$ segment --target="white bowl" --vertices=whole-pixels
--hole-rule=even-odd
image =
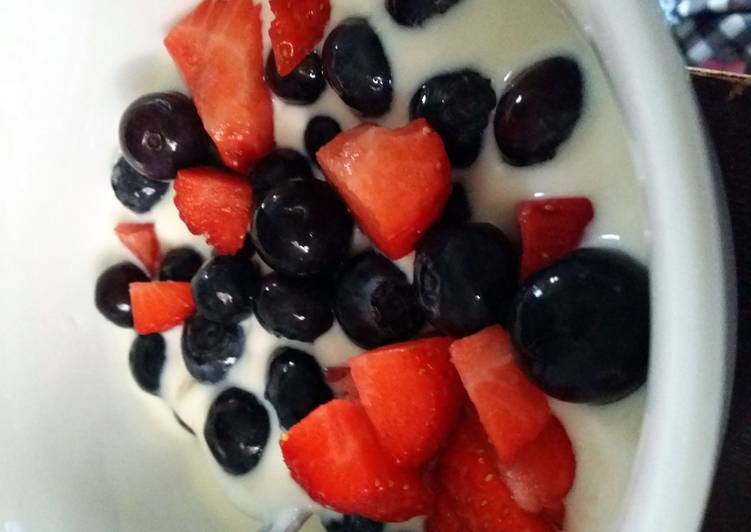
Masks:
[[[0,531],[42,530],[69,531],[129,530],[247,530],[247,520],[228,504],[195,463],[188,435],[164,438],[163,419],[142,419],[151,409],[134,407],[132,402],[156,400],[135,395],[122,375],[127,371],[126,356],[112,362],[103,356],[114,335],[130,335],[99,320],[92,305],[92,283],[103,264],[91,263],[110,242],[114,210],[105,173],[114,158],[118,115],[140,87],[173,88],[178,82],[153,52],[176,15],[188,7],[183,0],[108,2],[70,0],[63,2],[5,2],[0,5],[0,46],[3,50],[0,90],[0,145],[2,149],[0,203],[0,371]],[[629,532],[689,532],[699,527],[720,442],[731,367],[733,299],[717,188],[689,84],[658,13],[656,0],[570,0],[569,4],[601,54],[625,115],[639,169],[645,178],[652,237],[653,336],[647,414],[621,531]]]

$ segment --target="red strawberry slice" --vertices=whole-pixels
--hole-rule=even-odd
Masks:
[[[120,240],[136,257],[153,277],[158,270],[160,261],[160,246],[155,231],[155,227],[153,223],[121,223],[116,226],[115,231]]]
[[[252,191],[250,183],[246,178],[227,172],[207,167],[180,170],[174,183],[175,195],[174,201],[181,218],[193,234],[205,236],[208,242],[221,254],[234,254],[242,248],[251,220]]]
[[[452,360],[491,440],[501,460],[505,463],[510,463],[521,448],[531,442],[541,433],[551,416],[550,410],[546,396],[530,382],[512,358],[512,345],[508,334],[499,326],[492,326],[452,344],[450,349]]]
[[[325,370],[326,381],[333,392],[335,397],[340,399],[359,400],[359,393],[352,378],[349,367],[330,367]]]
[[[398,259],[412,251],[417,240],[440,216],[451,192],[450,164],[440,136],[432,130],[425,119],[419,119],[402,128],[393,130],[370,124],[365,124],[340,134],[335,139],[318,151],[317,158],[327,178],[338,191],[352,211],[360,227],[379,249],[392,259]]]
[[[472,532],[467,526],[457,509],[457,505],[453,498],[444,490],[440,489],[436,495],[433,511],[430,516],[426,519],[425,526],[425,532]]]
[[[532,273],[544,267],[576,248],[581,242],[585,229],[594,217],[593,206],[589,199],[582,197],[572,197],[570,198],[555,198],[523,202],[517,205],[516,213],[521,232],[523,248],[520,271],[521,278],[525,278]]]
[[[277,68],[280,76],[286,76],[312,51],[323,36],[324,30],[330,16],[331,9],[329,0],[270,0],[270,6],[275,18],[272,22],[269,30],[269,34]]]
[[[428,513],[432,497],[428,487],[419,472],[398,467],[380,446],[374,430],[362,406],[352,401],[336,399],[319,407],[294,426],[281,440],[283,457],[294,479],[312,499],[338,512],[359,515],[375,520],[397,522]]]
[[[431,459],[441,445],[456,419],[465,397],[460,380],[450,360],[449,346],[453,343],[451,338],[440,337],[417,340],[385,347],[364,354],[351,359],[349,365],[362,403],[384,449],[403,467],[419,467]]]
[[[138,282],[129,284],[129,291],[135,330],[140,334],[148,334],[166,331],[180,324],[196,310],[189,282],[160,281],[154,282]]]
[[[544,508],[541,515],[551,524],[557,529],[560,530],[564,528],[566,511],[563,501],[559,501],[553,506]]]
[[[246,173],[254,162],[270,152],[274,145],[272,104],[270,93],[264,81],[264,72],[260,7],[251,0],[204,0],[197,8],[178,23],[165,39],[165,45],[181,72],[192,95],[204,125],[217,147],[225,165],[238,172]]]

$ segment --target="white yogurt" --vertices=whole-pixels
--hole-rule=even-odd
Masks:
[[[395,91],[392,111],[376,121],[393,128],[407,123],[409,99],[422,82],[440,72],[470,67],[490,78],[498,97],[513,74],[535,61],[557,53],[577,57],[586,77],[586,109],[572,136],[552,162],[525,168],[516,168],[503,164],[489,127],[486,132],[483,150],[475,166],[455,173],[468,192],[474,219],[494,223],[515,237],[513,207],[519,200],[567,195],[585,195],[594,202],[596,216],[586,235],[584,244],[619,248],[646,262],[648,258],[648,237],[638,179],[633,167],[621,118],[593,52],[561,10],[548,0],[463,0],[445,15],[431,19],[423,28],[409,29],[396,26],[385,10],[383,0],[332,0],[332,18],[328,30],[348,16],[366,16],[381,38],[392,68]],[[166,333],[167,357],[161,392],[166,402],[198,435],[196,447],[230,499],[247,514],[267,522],[282,514],[294,517],[290,509],[328,513],[310,499],[292,480],[282,459],[278,441],[280,434],[275,411],[263,397],[270,354],[281,345],[297,346],[315,355],[323,366],[340,366],[363,350],[354,345],[336,324],[312,345],[280,339],[266,332],[253,317],[242,324],[247,338],[244,354],[223,383],[214,387],[198,384],[188,375],[182,360],[179,327]],[[570,434],[577,455],[577,477],[567,501],[567,532],[601,532],[614,522],[629,476],[631,462],[639,434],[643,405],[643,391],[605,408],[551,402]],[[214,461],[202,437],[204,421],[212,400],[227,386],[238,386],[254,393],[267,407],[273,429],[262,459],[254,471],[242,477],[227,476]],[[303,151],[303,132],[309,118],[317,114],[331,115],[346,129],[359,123],[357,116],[343,104],[332,90],[327,89],[317,103],[303,108],[274,100],[276,143]],[[150,214],[137,218],[155,220],[158,235],[166,250],[180,245],[192,245],[208,257],[211,251],[201,238],[190,234],[176,213],[170,192]],[[389,525],[389,530],[422,530],[420,518],[402,525]],[[411,280],[413,254],[397,263]],[[266,0],[262,1],[265,30],[272,19]],[[368,242],[358,231],[353,248],[362,249]],[[313,518],[305,529],[321,529]],[[265,37],[266,52],[271,44]]]

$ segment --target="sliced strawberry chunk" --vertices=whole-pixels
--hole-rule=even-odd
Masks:
[[[161,281],[153,282],[138,282],[129,284],[129,291],[135,330],[140,334],[148,334],[166,331],[180,324],[195,311],[195,305],[192,294],[190,283],[186,282]]]
[[[499,326],[492,326],[452,344],[450,349],[453,362],[489,436],[501,460],[505,463],[510,463],[521,448],[535,439],[547,424],[551,414],[546,396],[530,382],[512,358],[512,345],[508,334]]]
[[[523,246],[520,273],[522,278],[546,266],[576,248],[580,244],[586,228],[595,215],[590,199],[582,197],[572,197],[570,198],[555,198],[522,202],[516,206],[517,219],[520,227]]]
[[[359,400],[359,393],[352,378],[349,367],[330,367],[325,369],[325,375],[327,383],[332,390],[335,397],[340,399]]]
[[[554,505],[543,509],[541,514],[551,525],[560,530],[564,528],[566,511],[563,501],[559,501]]]
[[[283,457],[294,479],[312,499],[338,512],[363,516],[373,520],[399,522],[428,512],[432,497],[426,482],[417,471],[397,467],[379,444],[374,430],[362,406],[352,401],[336,399],[319,407],[294,426],[281,440]]]
[[[216,145],[226,166],[238,172],[246,173],[254,162],[270,152],[274,146],[273,123],[273,112],[270,93],[264,81],[264,72],[260,7],[251,0],[204,0],[197,8],[178,23],[165,39],[165,45],[181,72],[192,95],[204,126]]]
[[[324,30],[330,16],[331,9],[329,0],[270,0],[270,6],[275,18],[272,22],[269,30],[269,34],[277,68],[280,76],[286,76],[312,51],[323,36]]]
[[[453,340],[445,337],[416,340],[377,349],[351,359],[349,364],[362,404],[375,428],[382,446],[388,451],[398,464],[404,467],[419,467],[431,459],[441,445],[456,419],[465,398],[460,380],[450,360],[449,347]]]
[[[440,216],[451,192],[450,164],[441,139],[424,119],[419,119],[402,128],[393,130],[370,124],[365,124],[340,134],[335,139],[318,151],[317,158],[327,178],[339,192],[353,213],[360,227],[379,249],[392,259],[398,259],[412,251],[417,240]]]
[[[153,277],[157,273],[160,261],[160,247],[155,230],[155,225],[152,223],[120,223],[115,227],[115,232],[120,240],[133,254]]]
[[[251,220],[252,189],[248,180],[241,176],[207,167],[180,170],[174,183],[175,195],[174,201],[181,218],[193,234],[205,236],[208,242],[221,254],[234,254],[242,248]]]
[[[453,498],[443,489],[439,489],[436,495],[433,511],[428,517],[425,523],[425,532],[472,532],[467,526],[457,509],[457,505]]]

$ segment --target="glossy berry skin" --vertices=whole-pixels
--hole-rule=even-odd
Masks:
[[[172,249],[165,254],[161,262],[158,276],[160,280],[167,281],[190,282],[194,276],[203,264],[204,260],[202,255],[192,248],[187,246]]]
[[[353,515],[346,515],[341,518],[342,519],[325,522],[324,525],[326,532],[382,532],[385,524],[362,517]]]
[[[136,213],[146,213],[164,196],[170,185],[162,181],[156,181],[140,174],[121,157],[112,169],[111,180],[111,185],[118,201],[130,210]]]
[[[217,397],[209,410],[204,428],[204,437],[213,456],[226,473],[237,476],[246,474],[256,467],[261,459],[270,435],[270,424],[268,412],[252,393],[236,388],[228,388]]]
[[[436,76],[426,81],[417,91],[410,102],[410,115],[412,119],[425,118],[433,128],[443,139],[449,159],[454,167],[465,168],[471,165],[478,157],[481,149],[484,133],[489,121],[490,114],[496,104],[496,97],[490,80],[473,70],[466,69]]]
[[[420,26],[433,16],[443,14],[461,0],[386,0],[386,7],[389,13],[395,22],[400,25],[410,27]]]
[[[414,281],[421,304],[432,324],[443,333],[456,337],[466,336],[503,320],[507,314],[514,291],[517,272],[517,258],[514,249],[503,233],[497,227],[484,223],[468,223],[460,226],[442,225],[435,226],[417,245],[414,269]]]
[[[461,224],[470,220],[471,216],[471,209],[465,188],[460,184],[454,183],[448,200],[444,208],[441,220],[442,222],[457,225]]]
[[[391,68],[378,35],[364,18],[350,18],[345,20],[332,30],[325,42],[322,54],[324,73],[329,84],[339,95],[345,103],[365,117],[377,117],[386,113],[390,108],[393,96],[392,77]]]
[[[150,334],[136,337],[131,347],[129,354],[129,365],[131,373],[139,387],[148,393],[157,395],[159,391],[161,378],[166,358],[165,353],[166,346],[162,334]]]
[[[516,166],[527,166],[547,161],[554,157],[561,144],[569,138],[581,116],[584,97],[584,83],[582,71],[575,61],[562,57],[553,57],[533,65],[516,77],[501,98],[496,109],[494,128],[497,145],[505,161]]]
[[[266,82],[273,93],[287,102],[296,105],[306,105],[314,103],[320,96],[326,88],[326,81],[324,77],[321,59],[317,53],[313,52],[306,56],[287,76],[280,76],[273,52],[267,58],[265,69],[265,76]]]
[[[304,142],[307,153],[311,160],[318,164],[316,157],[318,150],[327,144],[343,131],[340,125],[335,119],[328,116],[320,115],[312,118],[307,125],[304,134]]]
[[[346,256],[349,250],[353,229],[353,221],[345,205],[331,186],[322,181],[315,180],[293,179],[270,190],[255,211],[251,234],[257,251],[266,263],[279,273],[290,276],[315,276],[332,272]]]
[[[313,175],[310,164],[306,157],[295,150],[288,148],[278,148],[259,161],[250,173],[250,179],[255,199],[260,202],[267,191],[277,185],[294,178],[312,179]]]
[[[286,278],[273,273],[263,279],[256,301],[255,313],[260,323],[268,331],[278,336],[305,342],[312,342],[327,331],[333,323],[332,298],[328,287],[318,282]]]
[[[644,267],[626,255],[610,249],[585,249],[576,250],[529,277],[516,293],[511,312],[510,331],[519,363],[531,379],[549,395],[565,401],[603,404],[619,400],[634,391],[646,381],[649,358],[650,322],[648,273]]]
[[[255,266],[242,259],[230,256],[216,256],[211,259],[197,272],[192,281],[192,289],[198,312],[208,319],[224,323],[238,323],[252,315],[254,301],[259,285],[259,277]]]
[[[184,362],[189,373],[198,381],[204,383],[216,383],[221,381],[242,355],[245,343],[245,336],[241,327],[234,324],[224,324],[212,321],[196,313],[186,320],[183,330],[181,343]]]
[[[129,291],[129,284],[135,282],[145,282],[149,280],[145,273],[134,264],[127,262],[122,262],[108,268],[99,276],[95,288],[95,304],[100,313],[110,321],[122,327],[133,327],[133,319]]]
[[[283,428],[288,429],[301,420],[309,413],[319,406],[333,399],[333,393],[326,382],[325,375],[314,357],[302,351],[287,347],[278,348],[272,355],[271,362],[269,369],[265,395],[275,408],[280,424]]]
[[[187,96],[176,92],[164,92],[148,94],[137,99],[127,108],[121,119],[120,126],[120,143],[123,156],[136,171],[152,179],[165,180],[174,179],[179,169],[200,164],[207,160],[210,142],[193,103]]]

